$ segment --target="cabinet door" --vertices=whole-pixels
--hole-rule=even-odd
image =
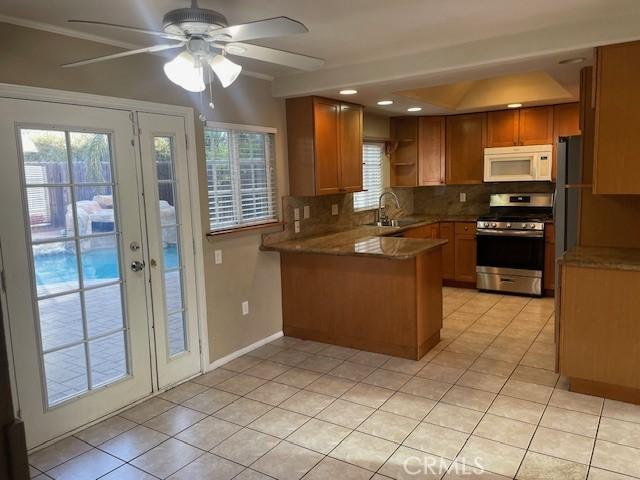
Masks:
[[[316,195],[333,194],[339,193],[339,105],[323,99],[315,99],[314,104],[315,176]]]
[[[452,280],[455,278],[454,259],[454,232],[453,223],[439,223],[439,238],[448,240],[448,243],[442,247],[443,273],[443,279],[448,280]]]
[[[408,230],[403,233],[403,238],[413,238],[426,239],[433,238],[432,225],[425,225],[419,227],[413,228]]]
[[[486,147],[504,147],[513,146],[518,144],[519,128],[518,130],[519,120],[519,112],[516,108],[509,110],[487,112],[487,138]]]
[[[355,105],[342,104],[340,107],[339,130],[340,158],[340,178],[339,186],[341,191],[350,192],[354,192],[361,191],[363,186],[363,163],[362,154],[363,132],[363,116],[362,107]]]
[[[466,282],[476,282],[476,248],[475,223],[455,223],[455,241],[454,252],[455,258],[454,262],[455,270],[455,280]]]
[[[555,181],[556,177],[557,164],[556,163],[556,147],[559,137],[565,136],[580,135],[580,102],[574,102],[572,103],[561,104],[553,106],[554,112],[554,146],[552,172],[552,181]]]
[[[549,106],[540,107],[522,108],[519,113],[519,145],[532,145],[553,144],[553,107]]]
[[[397,143],[397,147],[391,156],[390,163],[391,186],[417,186],[418,140],[418,117],[397,117],[391,119],[390,125],[391,137]]]
[[[486,113],[471,114],[448,116],[446,120],[446,176],[448,184],[481,184],[483,180],[483,173],[484,151],[486,135]]]
[[[445,178],[445,121],[444,117],[422,117],[419,119],[418,136],[418,157],[419,185],[423,186],[444,184]]]
[[[640,42],[624,43],[596,48],[595,81],[595,135],[593,193],[600,194],[640,194],[640,142],[638,142],[638,127],[640,120]]]

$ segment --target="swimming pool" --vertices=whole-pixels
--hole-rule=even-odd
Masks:
[[[75,253],[71,252],[58,251],[46,253],[35,253],[34,262],[36,277],[36,285],[42,285],[55,284],[71,282],[77,282],[77,262]],[[81,256],[82,262],[83,277],[87,283],[97,280],[117,279],[119,275],[119,268],[116,262],[117,258],[116,248],[99,248],[82,252]],[[178,266],[178,255],[176,245],[171,245],[164,248],[164,257],[165,269],[173,268]]]

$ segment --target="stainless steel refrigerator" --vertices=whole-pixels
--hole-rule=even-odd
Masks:
[[[560,137],[557,145],[556,164],[557,168],[556,177],[556,189],[554,199],[554,214],[556,258],[558,258],[569,248],[576,245],[577,241],[578,221],[578,215],[581,191],[582,175],[582,136],[576,136]],[[559,269],[556,269],[556,285],[559,285],[558,279]]]

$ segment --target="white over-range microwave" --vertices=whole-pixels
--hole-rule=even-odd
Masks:
[[[551,169],[553,149],[553,145],[533,145],[531,146],[522,146],[487,148],[484,151],[484,182],[529,181],[551,181]]]

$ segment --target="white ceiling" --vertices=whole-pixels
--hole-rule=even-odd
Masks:
[[[288,96],[315,93],[336,96],[336,89],[348,86],[357,88],[361,94],[350,99],[372,106],[378,98],[390,96],[398,101],[394,106],[378,110],[389,114],[402,112],[407,104],[392,93],[402,90],[465,80],[536,70],[546,71],[572,93],[576,92],[578,66],[558,67],[557,61],[568,56],[590,56],[590,49],[595,45],[640,38],[640,0],[267,0],[200,0],[200,6],[220,11],[233,24],[284,15],[305,23],[311,33],[254,42],[259,44],[324,58],[326,65],[317,72],[300,72],[255,61],[242,60],[245,68],[274,77],[273,95]],[[72,25],[65,22],[69,18],[94,20],[160,29],[163,14],[172,9],[188,6],[190,0],[1,0],[0,14],[102,37],[112,43],[146,46],[152,44],[154,39],[145,35],[112,30],[104,27]],[[426,111],[433,107],[422,104]]]

